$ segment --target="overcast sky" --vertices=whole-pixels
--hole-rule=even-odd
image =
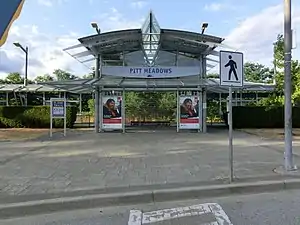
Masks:
[[[215,0],[191,0],[185,1],[163,0],[147,0],[143,1],[131,0],[25,0],[24,8],[20,17],[13,25],[10,31],[8,41],[0,50],[0,77],[4,76],[9,72],[19,72],[24,73],[24,54],[11,43],[16,42],[30,46],[29,73],[30,78],[47,73],[51,74],[55,68],[59,68],[67,70],[77,75],[82,75],[88,72],[86,68],[61,50],[78,43],[77,38],[94,33],[90,25],[90,21],[97,21],[103,32],[113,30],[131,28],[140,28],[148,13],[152,9],[161,27],[166,28],[180,29],[200,32],[202,22],[210,23],[206,33],[223,37],[227,40],[224,42],[233,49],[244,52],[245,60],[270,65],[272,60],[272,44],[276,39],[276,35],[283,32],[283,0]],[[293,41],[300,45],[300,1],[293,0],[293,30],[299,31]],[[300,59],[300,48],[294,50],[293,59]]]

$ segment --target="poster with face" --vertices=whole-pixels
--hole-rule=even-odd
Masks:
[[[122,118],[121,111],[122,97],[120,96],[103,96],[102,100],[103,106],[103,124],[102,122],[103,129],[122,129]]]
[[[180,99],[180,124],[179,128],[182,129],[199,129],[199,101],[198,96],[181,96]]]

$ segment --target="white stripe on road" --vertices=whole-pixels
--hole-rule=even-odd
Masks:
[[[226,213],[225,212],[219,204],[213,203],[209,203],[209,207],[211,210],[211,211],[215,216],[218,223],[216,224],[225,225],[233,225],[230,220]]]
[[[191,216],[198,216],[204,214],[211,213],[210,208],[206,205],[193,205],[195,206],[185,207],[181,207],[169,209],[160,210],[151,212],[144,213],[142,217],[142,224],[154,223],[156,222],[173,219],[175,218],[179,218]]]
[[[206,224],[201,225],[233,225],[224,211],[220,205],[216,203],[204,203],[206,204],[192,205],[194,206],[184,207],[172,208],[143,213],[138,210],[131,210],[129,218],[128,225],[134,225],[151,224],[156,222],[178,218],[193,216],[199,216],[199,219],[201,219],[201,215],[212,213],[215,217],[216,221]]]
[[[128,220],[128,225],[141,225],[142,223],[142,211],[138,210],[130,210],[129,221]]]

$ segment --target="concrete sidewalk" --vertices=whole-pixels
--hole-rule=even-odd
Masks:
[[[187,184],[208,185],[226,183],[228,179],[228,147],[227,130],[216,129],[207,134],[195,133],[175,133],[174,131],[140,132],[122,134],[118,133],[106,133],[96,134],[91,131],[70,131],[67,138],[55,138],[50,141],[47,137],[41,141],[13,142],[1,143],[0,150],[0,196],[3,200],[12,195],[24,198],[29,195],[42,197],[52,193],[66,193],[71,192],[98,189],[117,191],[156,188],[160,186],[166,187],[174,185],[183,186]],[[243,181],[280,179],[280,176],[272,171],[283,164],[283,145],[275,141],[263,140],[255,136],[235,131],[234,136],[234,169],[236,178]],[[299,160],[297,154],[295,159]]]

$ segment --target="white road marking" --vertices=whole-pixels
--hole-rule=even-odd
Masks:
[[[210,203],[209,206],[211,210],[211,211],[215,216],[217,220],[218,224],[223,225],[233,225],[230,220],[229,218],[220,205],[215,203]]]
[[[142,223],[142,211],[138,210],[130,210],[129,221],[128,220],[128,225],[141,225]]]
[[[142,224],[146,224],[151,223],[177,218],[180,218],[190,216],[196,216],[198,215],[210,213],[210,208],[206,205],[196,205],[194,206],[187,207],[183,207],[168,209],[160,210],[151,212],[143,213],[142,220]]]
[[[199,220],[201,217],[201,215],[212,213],[216,217],[216,221],[209,223],[201,224],[204,225],[233,225],[224,211],[220,205],[216,203],[207,203],[185,207],[181,207],[168,209],[159,210],[155,211],[142,213],[141,211],[137,210],[131,210],[129,218],[128,225],[135,225],[152,224],[160,221],[169,220],[176,218],[179,218],[193,216],[199,216]]]

